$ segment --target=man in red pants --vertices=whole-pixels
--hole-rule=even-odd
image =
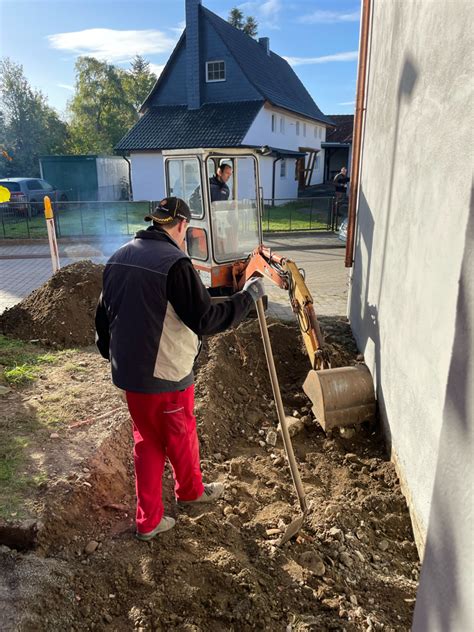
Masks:
[[[118,250],[106,264],[103,280],[103,289],[96,311],[96,340],[100,353],[111,362],[113,384],[125,391],[133,426],[137,509],[136,514],[137,538],[146,541],[174,526],[176,520],[164,515],[162,496],[162,478],[166,457],[170,461],[174,473],[176,499],[181,502],[209,502],[218,499],[223,491],[223,484],[218,482],[203,484],[199,456],[199,448],[194,414],[194,385],[193,365],[199,351],[201,335],[218,333],[238,324],[245,316],[254,302],[265,294],[262,279],[250,279],[241,291],[221,303],[212,304],[207,291],[182,248],[187,226],[191,218],[189,207],[182,199],[170,197],[162,200],[145,220],[154,222],[149,228],[138,232],[134,239]]]

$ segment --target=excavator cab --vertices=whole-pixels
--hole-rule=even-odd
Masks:
[[[190,208],[192,218],[187,231],[186,240],[187,250],[203,282],[215,294],[236,288],[232,272],[236,262],[245,260],[262,242],[261,216],[262,212],[262,202],[257,153],[250,149],[193,149],[191,150],[172,150],[163,152],[167,195],[179,197],[185,200]],[[214,200],[210,180],[215,177],[219,168],[225,165],[231,168],[231,174],[227,182],[230,193],[227,200]]]
[[[259,171],[259,151],[250,148],[202,149],[163,151],[167,195],[180,197],[186,201],[191,211],[191,218],[186,237],[187,251],[204,284],[215,299],[241,289],[246,280],[255,274],[265,277],[289,293],[289,301],[298,322],[312,368],[309,372],[303,388],[313,404],[313,411],[322,427],[327,431],[333,427],[356,424],[373,418],[375,413],[375,398],[372,378],[366,364],[332,369],[313,306],[313,299],[305,283],[303,274],[294,262],[273,252],[262,244],[262,225],[263,199]],[[229,190],[228,199],[213,200],[211,180],[225,163],[232,171],[227,183]]]

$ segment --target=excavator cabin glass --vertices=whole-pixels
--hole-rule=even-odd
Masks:
[[[227,200],[213,200],[211,187],[209,192],[211,223],[212,227],[212,245],[214,260],[219,263],[224,263],[247,257],[259,243],[259,215],[258,208],[257,167],[256,159],[252,156],[224,157],[219,155],[219,159],[212,157],[207,159],[207,170],[208,180],[214,176],[219,165],[223,163],[232,166],[232,173],[226,183],[230,192]]]

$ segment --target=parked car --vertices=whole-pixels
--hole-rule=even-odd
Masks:
[[[338,234],[338,238],[344,243],[346,243],[347,239],[348,218],[347,217],[342,220],[342,221],[339,228]]]
[[[58,189],[44,180],[37,178],[5,178],[0,180],[0,185],[9,189],[11,194],[11,200],[8,204],[13,210],[26,212],[28,209],[30,215],[36,215],[43,211],[43,201],[45,196],[48,195],[52,202],[59,203],[67,202],[68,198],[65,192]]]

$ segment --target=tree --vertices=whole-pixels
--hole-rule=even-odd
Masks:
[[[231,25],[240,30],[242,30],[244,26],[244,22],[243,19],[244,17],[242,11],[237,8],[232,8],[229,14],[228,21]]]
[[[258,26],[257,22],[253,16],[247,16],[244,23],[244,16],[242,11],[237,8],[232,8],[229,14],[228,22],[237,29],[241,30],[251,37],[256,37],[258,30]]]
[[[0,153],[0,172],[4,177],[25,176],[39,176],[39,156],[47,154],[60,153],[64,151],[68,136],[68,127],[59,117],[55,110],[48,105],[45,96],[39,91],[32,88],[23,73],[23,67],[8,58],[0,60],[0,148],[4,153]]]
[[[140,56],[136,56],[132,62],[130,72],[91,57],[79,57],[76,63],[76,76],[75,93],[69,105],[70,114],[71,142],[70,149],[75,153],[112,153],[114,147],[138,119],[138,110],[155,83],[156,77],[149,69],[149,63]]]
[[[258,30],[258,25],[256,21],[252,16],[248,16],[242,30],[248,35],[254,38],[257,36]]]
[[[155,84],[157,79],[155,75],[150,69],[150,63],[141,56],[137,54],[131,62],[131,68],[125,81],[125,86],[126,92],[134,110],[138,111]]]

